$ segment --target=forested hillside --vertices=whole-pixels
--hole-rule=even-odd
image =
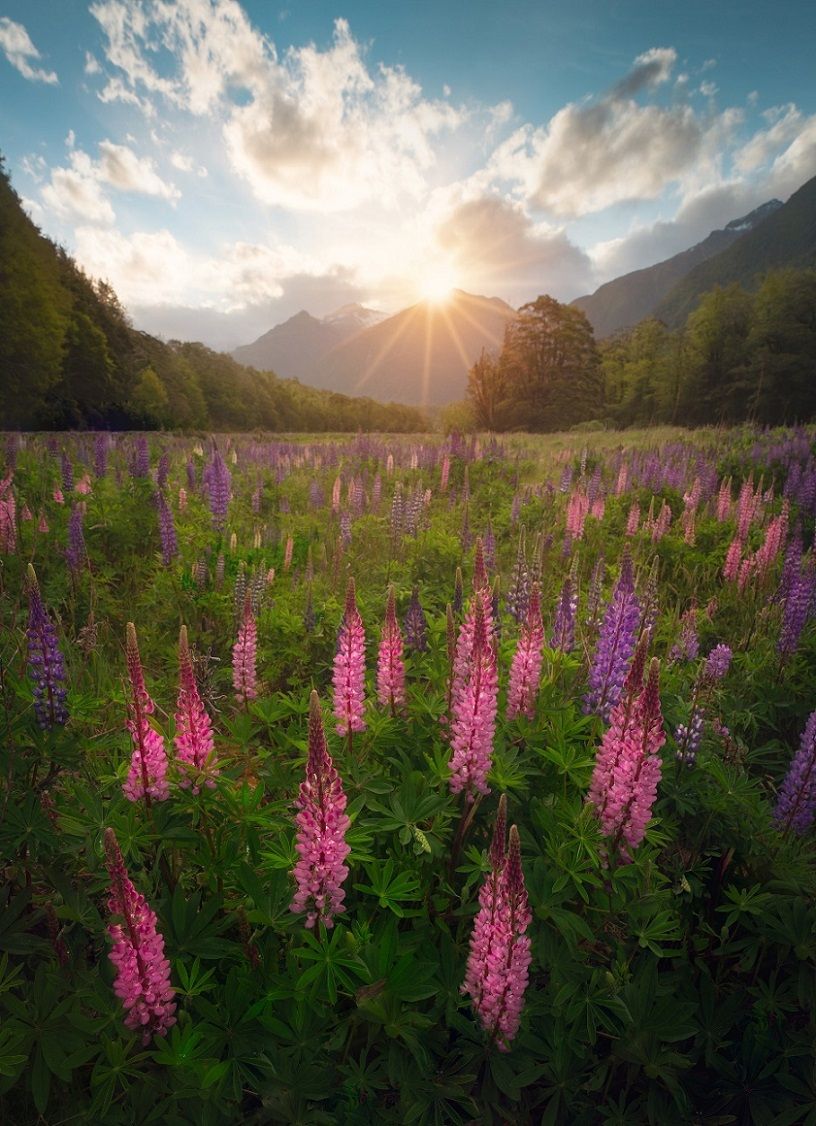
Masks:
[[[420,430],[427,426],[423,414],[414,408],[316,390],[267,372],[259,373],[199,344],[165,343],[134,329],[109,285],[89,279],[66,252],[44,237],[23,210],[0,161],[0,428],[177,428],[297,430]]]

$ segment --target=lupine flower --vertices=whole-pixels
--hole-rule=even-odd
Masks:
[[[457,566],[456,570],[453,601],[452,604],[453,612],[458,615],[462,610],[464,602],[463,581],[462,568]]]
[[[566,515],[566,530],[568,537],[572,540],[580,540],[583,536],[585,522],[590,508],[589,498],[582,489],[578,488],[571,494],[567,504]]]
[[[415,652],[424,652],[428,649],[427,631],[427,620],[419,596],[418,588],[414,586],[404,620],[405,645]]]
[[[792,828],[797,834],[804,834],[812,825],[816,811],[816,710],[809,717],[802,735],[799,748],[794,757],[787,774],[780,787],[774,812],[774,821],[781,829]]]
[[[450,464],[450,457],[446,454],[443,458],[441,466],[440,477],[440,492],[444,493],[447,489],[449,480]]]
[[[230,472],[216,447],[210,462],[205,468],[203,476],[203,482],[207,490],[213,526],[217,531],[222,529],[226,526],[228,509],[230,499],[231,477]]]
[[[575,643],[575,630],[578,599],[576,586],[572,576],[568,575],[564,581],[559,595],[552,627],[551,647],[566,653],[573,651]]]
[[[154,1035],[165,1036],[169,1028],[176,1023],[174,991],[170,983],[170,964],[164,953],[164,939],[157,929],[157,918],[145,899],[135,888],[129,877],[114,831],[108,827],[104,835],[107,866],[111,882],[108,908],[112,916],[121,921],[112,922],[108,927],[108,933],[114,945],[108,955],[116,970],[114,992],[122,1001],[126,1014],[124,1023],[127,1028],[141,1033],[144,1047],[149,1044]]]
[[[405,706],[405,669],[403,655],[403,640],[396,616],[394,588],[389,586],[385,621],[378,653],[377,676],[378,701],[381,706],[390,708],[393,716]]]
[[[816,591],[816,573],[809,561],[794,579],[783,607],[783,616],[777,650],[783,660],[793,654],[797,647],[801,633],[812,611],[814,595]]]
[[[599,628],[601,622],[600,611],[602,586],[604,581],[606,568],[603,553],[596,560],[591,576],[587,596],[586,617],[585,621],[588,628],[593,630]]]
[[[60,505],[64,505],[65,499],[62,490],[59,488],[55,488],[52,495],[55,502]]]
[[[290,569],[293,555],[293,538],[290,534],[287,538],[285,546],[283,564],[283,569],[285,573]]]
[[[702,740],[704,724],[704,714],[702,708],[696,705],[692,709],[691,717],[688,725],[678,724],[675,733],[675,741],[677,745],[676,758],[682,763],[690,768],[694,766]]]
[[[485,794],[489,792],[486,779],[491,766],[495,732],[498,686],[496,657],[485,619],[483,599],[478,595],[474,599],[474,623],[472,641],[468,638],[468,622],[463,623],[459,636],[452,694],[450,737],[452,752],[449,764],[451,774],[449,785],[453,793],[465,792],[468,801],[473,802],[476,793]]]
[[[202,702],[195,679],[189,647],[186,626],[180,628],[179,649],[179,688],[175,718],[175,730],[174,743],[177,759],[191,768],[190,772],[182,770],[179,781],[182,788],[192,786],[193,793],[197,794],[200,788],[195,779],[191,780],[191,774],[206,775],[204,782],[210,789],[215,786],[214,778],[218,771],[215,764],[214,739],[211,721]]]
[[[728,645],[718,644],[708,655],[703,672],[703,678],[712,683],[719,681],[728,673],[732,659],[732,650]]]
[[[132,478],[145,478],[149,475],[150,461],[149,452],[147,439],[142,436],[136,439],[135,448],[130,467]]]
[[[178,544],[172,512],[166,500],[163,492],[159,491],[157,495],[158,515],[160,538],[162,549],[162,560],[165,567],[169,566],[172,561],[179,553]]]
[[[66,496],[73,491],[74,485],[74,481],[73,468],[71,460],[66,452],[62,450],[61,457],[61,465],[62,487],[63,492]]]
[[[470,996],[472,1005],[484,1030],[501,1051],[507,1051],[518,1031],[531,960],[530,939],[525,933],[532,919],[521,866],[520,843],[517,828],[511,826],[507,853],[504,838],[504,808],[501,804],[490,852],[491,869],[479,893],[479,910],[474,921],[467,967],[462,992]]]
[[[233,674],[233,685],[238,702],[246,705],[248,701],[257,698],[257,672],[256,668],[257,628],[249,596],[245,594],[242,618],[232,656]]]
[[[535,715],[535,707],[538,694],[543,654],[544,634],[541,616],[540,591],[537,582],[532,589],[529,605],[527,619],[523,626],[512,662],[509,681],[507,705],[507,720],[512,719],[521,714],[532,720]]]
[[[0,550],[5,554],[14,554],[16,550],[17,536],[16,501],[11,486],[12,475],[10,471],[7,476],[0,484]]]
[[[622,847],[624,858],[641,843],[657,792],[662,762],[657,753],[665,742],[659,695],[659,663],[652,660],[646,685],[642,686],[642,674],[645,657],[645,642],[641,642],[626,681],[626,689],[620,701],[612,710],[611,721],[598,752],[587,799],[593,805],[604,835],[611,839],[610,853]]]
[[[167,772],[168,763],[163,736],[149,725],[148,716],[154,712],[155,706],[146,689],[134,623],[127,623],[126,656],[131,694],[128,706],[127,726],[134,746],[127,778],[123,786],[123,794],[131,803],[144,798],[149,805],[150,798],[159,801],[166,800],[169,795]]]
[[[507,596],[507,611],[517,622],[521,622],[526,616],[529,602],[530,590],[530,580],[526,555],[525,531],[522,527],[519,536],[518,547],[509,590]],[[485,566],[487,566],[487,556],[485,552]]]
[[[344,616],[339,632],[337,651],[334,661],[333,678],[333,710],[337,722],[336,729],[339,735],[351,737],[351,733],[365,731],[366,725],[363,718],[365,685],[365,636],[363,623],[356,604],[354,579],[350,577],[347,588]]]
[[[729,518],[732,504],[731,487],[731,477],[722,480],[719,490],[716,507],[716,517],[719,522],[723,522]]]
[[[30,563],[27,568],[29,611],[27,634],[28,658],[28,671],[33,683],[34,711],[40,727],[45,730],[67,723],[68,715],[66,704],[66,674],[64,660],[57,641],[56,631],[43,603],[36,575],[33,567]]]
[[[169,456],[167,452],[163,450],[158,462],[156,474],[156,485],[159,490],[163,490],[166,486],[169,474]]]
[[[637,501],[633,501],[628,514],[625,535],[628,537],[634,536],[638,530],[640,518],[640,506]]]
[[[310,928],[320,921],[328,928],[333,927],[335,915],[345,911],[343,884],[350,871],[344,862],[351,849],[344,839],[351,822],[345,812],[346,800],[341,781],[328,750],[317,692],[312,691],[310,698],[306,776],[300,786],[298,800],[296,848],[299,858],[293,872],[298,886],[289,909],[295,913],[306,912],[305,926]]]
[[[107,471],[108,453],[109,446],[108,437],[105,433],[98,433],[95,438],[94,449],[94,465],[95,473],[98,478],[104,477]]]
[[[84,502],[79,502],[73,505],[68,527],[68,542],[65,554],[69,567],[73,573],[79,571],[86,558],[86,551],[83,528],[84,513],[85,509]]]
[[[699,653],[699,640],[696,621],[696,607],[692,606],[682,615],[680,633],[670,652],[669,657],[671,661],[685,660],[689,661],[696,660]]]
[[[584,712],[588,714],[595,713],[608,722],[613,708],[618,702],[630,660],[635,648],[640,618],[640,606],[635,593],[631,558],[626,554],[623,560],[620,576],[615,587],[602,623],[592,664],[589,674],[589,688],[584,700]]]

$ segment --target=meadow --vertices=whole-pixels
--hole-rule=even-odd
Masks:
[[[745,428],[525,436],[326,435],[6,434],[0,447],[0,1119],[11,1124],[105,1123],[500,1124],[815,1124],[814,1011],[816,956],[816,707],[815,430]]]

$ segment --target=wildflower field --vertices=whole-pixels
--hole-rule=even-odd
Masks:
[[[568,1124],[816,1124],[814,1013],[816,954],[816,662],[814,536],[816,473],[813,430],[756,430],[492,437],[365,436],[281,441],[246,435],[8,435],[0,448],[0,1122],[10,1123]]]

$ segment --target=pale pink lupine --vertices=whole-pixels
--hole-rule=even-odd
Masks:
[[[440,477],[440,492],[444,494],[447,490],[449,481],[450,465],[450,457],[446,454],[443,458],[441,466]]]
[[[92,490],[90,475],[86,472],[75,485],[75,491],[83,495],[89,495]]]
[[[671,524],[672,516],[672,512],[668,503],[664,501],[659,514],[652,530],[652,542],[658,542],[666,534]]]
[[[342,481],[340,476],[337,476],[333,484],[331,503],[332,512],[336,513],[340,511],[341,495]]]
[[[768,523],[763,543],[755,554],[757,576],[761,580],[766,576],[779,554],[787,537],[789,518],[789,506],[787,498],[783,503],[781,512]]]
[[[756,555],[750,555],[743,559],[740,565],[737,580],[737,584],[739,592],[744,592],[752,582],[757,570],[757,564]]]
[[[723,567],[723,578],[727,581],[734,581],[738,578],[742,556],[743,544],[738,536],[732,540],[727,551]]]
[[[179,512],[184,512],[186,509],[188,501],[188,495],[186,490],[183,486],[179,488],[178,495],[178,506]]]
[[[2,483],[0,481],[0,550],[5,554],[14,554],[17,546],[17,531],[16,502],[14,493],[10,487],[12,476],[10,472]]]
[[[133,742],[133,751],[126,781],[123,785],[123,793],[129,801],[134,802],[143,798],[149,806],[151,798],[159,801],[166,800],[169,795],[167,776],[168,761],[163,736],[151,726],[147,717],[155,711],[155,706],[146,689],[134,623],[127,623],[126,654],[130,691],[127,726]]]
[[[289,909],[295,913],[306,912],[305,927],[310,928],[320,921],[328,928],[333,927],[335,915],[345,911],[342,885],[348,875],[348,868],[344,863],[351,847],[344,840],[351,821],[345,812],[346,800],[341,781],[328,750],[318,695],[313,690],[310,697],[308,752],[305,780],[299,786],[296,847],[299,859],[293,872],[298,886]]]
[[[336,729],[338,733],[351,739],[352,733],[365,730],[364,713],[365,673],[365,636],[363,623],[357,607],[354,579],[350,578],[348,583],[343,621],[339,630],[337,652],[334,660],[333,677],[333,709],[337,722]]]
[[[519,1029],[531,959],[531,941],[525,933],[532,919],[521,866],[520,843],[517,827],[511,826],[508,849],[504,840],[504,808],[502,800],[490,852],[491,869],[479,893],[479,910],[474,921],[465,979],[461,989],[468,996],[482,1026],[500,1051],[508,1051]]]
[[[33,515],[28,505],[24,503],[21,511],[20,516],[21,521],[26,522],[33,520]]]
[[[47,534],[49,531],[49,525],[44,512],[41,510],[39,517],[37,528],[38,532],[42,534]]]
[[[532,588],[526,621],[522,627],[517,647],[512,660],[509,681],[507,704],[507,720],[513,719],[521,713],[529,719],[534,719],[540,680],[543,655],[544,633],[541,615],[540,594],[539,584],[535,583]]]
[[[170,964],[164,953],[164,939],[157,929],[157,916],[130,880],[114,831],[107,827],[104,836],[106,862],[111,882],[108,909],[117,920],[106,928],[113,944],[109,957],[116,970],[114,992],[122,1001],[126,1014],[124,1024],[128,1029],[141,1033],[143,1046],[148,1045],[154,1035],[165,1036],[169,1028],[176,1023],[174,990],[170,983]]]
[[[729,476],[721,482],[717,498],[716,507],[716,517],[719,522],[724,522],[731,516],[732,503],[731,488],[732,480]]]
[[[190,769],[182,769],[179,780],[182,787],[191,787],[194,794],[199,793],[202,782],[210,788],[215,786],[214,778],[218,772],[215,762],[214,737],[211,721],[201,700],[194,674],[187,636],[186,626],[181,626],[179,642],[179,688],[175,718],[176,729],[174,739],[177,760]]]
[[[589,511],[589,500],[585,492],[577,488],[570,496],[567,504],[566,515],[566,531],[573,540],[582,540],[585,522]]]
[[[257,626],[252,610],[250,598],[246,596],[244,603],[242,619],[232,654],[233,677],[233,685],[238,702],[245,704],[257,697],[257,673],[256,664],[257,642]]]
[[[481,606],[487,638],[492,639],[494,635],[493,600],[486,567],[482,540],[480,536],[476,542],[473,581],[474,595],[468,606],[464,621],[458,635],[455,654],[453,662],[449,698],[456,698],[461,692],[470,667],[470,661],[473,645],[477,605]]]
[[[600,496],[593,501],[590,510],[591,517],[599,522],[603,520],[605,513],[605,501],[604,497]]]
[[[496,722],[498,683],[496,657],[491,635],[487,632],[482,598],[477,595],[474,600],[475,615],[472,643],[463,676],[459,682],[454,681],[451,710],[450,741],[452,751],[449,763],[451,774],[449,785],[453,793],[464,792],[468,802],[472,802],[477,794],[489,793],[486,779],[492,764],[493,746]],[[458,660],[466,623],[461,628],[457,655]]]
[[[628,479],[628,465],[624,462],[620,467],[617,479],[615,492],[617,496],[621,496],[626,490]]]
[[[52,495],[54,501],[58,504],[62,505],[65,503],[63,491],[59,488],[55,488]]]
[[[625,535],[629,537],[634,536],[638,530],[640,518],[640,506],[637,501],[633,501],[628,514]]]
[[[610,723],[599,748],[587,799],[593,805],[603,833],[610,841],[609,851],[613,856],[619,849],[624,860],[642,842],[656,796],[662,763],[657,753],[665,742],[659,695],[659,661],[652,660],[645,686],[641,683],[645,646],[641,645],[629,675],[623,697],[613,710]]]
[[[403,652],[404,648],[402,635],[396,615],[394,589],[392,584],[388,591],[386,614],[378,653],[377,674],[378,701],[381,707],[390,708],[392,716],[405,707],[405,669]]]

